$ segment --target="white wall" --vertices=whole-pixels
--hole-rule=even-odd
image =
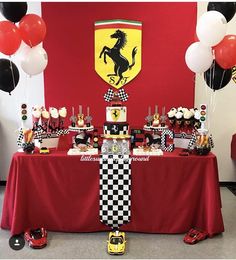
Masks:
[[[28,107],[28,119],[25,125],[30,128],[32,123],[31,118],[31,109],[33,105],[37,104],[44,105],[44,90],[43,73],[32,77],[27,76],[21,69],[19,60],[20,54],[20,50],[10,59],[15,63],[19,70],[20,74],[20,79],[18,84],[14,91],[12,92],[11,97],[7,92],[0,91],[0,180],[6,180],[8,173],[10,162],[13,154],[18,148],[16,144],[16,140],[17,136],[16,130],[21,126],[20,113],[20,108],[22,103],[26,103]],[[41,16],[41,2],[29,2],[28,5],[28,10],[26,14],[33,13],[37,14]],[[9,57],[2,54],[1,53],[0,58],[5,58],[9,59]],[[0,13],[0,21],[6,20]]]
[[[220,181],[236,181],[236,166],[235,162],[231,159],[230,154],[231,139],[233,134],[236,133],[236,84],[231,80],[229,84],[222,89],[214,92],[208,87],[203,78],[203,74],[196,74],[195,101],[195,106],[198,107],[202,103],[208,104],[208,120],[209,130],[212,134],[214,139],[215,147],[213,150],[217,157],[219,170]],[[236,34],[236,15],[227,25],[227,34]],[[198,2],[198,17],[207,11],[207,2]]]

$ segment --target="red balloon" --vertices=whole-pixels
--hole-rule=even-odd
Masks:
[[[0,52],[4,53],[6,55],[11,55],[15,53],[20,46],[21,42],[21,37],[18,29],[15,25],[15,24],[9,21],[1,21],[0,24]]]
[[[46,25],[42,18],[35,14],[28,14],[24,16],[19,23],[19,28],[22,38],[25,43],[31,47],[35,46],[42,42],[44,40],[46,33]]]
[[[236,65],[236,35],[226,35],[222,41],[212,49],[216,50],[215,51],[215,59],[218,64],[224,69],[228,69]]]

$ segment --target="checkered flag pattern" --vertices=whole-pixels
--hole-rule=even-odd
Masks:
[[[34,135],[36,136],[33,138],[38,139],[39,142],[42,143],[42,131],[44,130],[41,129],[34,132],[36,133]]]
[[[209,143],[211,148],[214,148],[214,144],[212,135],[210,135],[209,139]]]
[[[69,129],[61,129],[56,132],[57,136],[64,135],[69,133]]]
[[[127,101],[129,96],[128,95],[123,88],[118,91],[118,96],[120,99],[120,100],[124,102],[125,101]]]
[[[130,206],[131,208],[131,158],[127,155],[101,155],[100,158],[100,212],[100,221],[107,225],[113,229],[117,229],[124,224],[128,223],[130,221],[131,213]]]
[[[189,140],[188,149],[190,150],[194,148],[196,141],[196,135],[197,134],[193,133],[190,142]]]
[[[113,99],[114,95],[114,91],[112,89],[108,89],[107,93],[104,94],[104,98],[106,102],[109,102]]]
[[[20,127],[19,132],[17,139],[17,143],[18,147],[21,147],[22,146],[22,142],[24,137],[23,130],[23,128],[21,128]]]
[[[169,144],[167,147],[167,136],[168,136],[172,139],[174,139],[174,135],[173,131],[172,131],[168,129],[167,130],[163,130],[161,134],[161,150],[163,151],[172,152],[174,149],[174,144]]]

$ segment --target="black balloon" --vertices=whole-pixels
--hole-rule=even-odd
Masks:
[[[0,88],[1,90],[9,93],[10,94],[14,89],[17,85],[19,81],[19,72],[17,67],[14,63],[7,59],[0,59]]]
[[[209,2],[208,4],[207,11],[217,11],[223,14],[228,22],[232,19],[236,12],[236,3],[234,2]]]
[[[222,68],[214,61],[212,66],[205,72],[204,73],[204,79],[209,87],[215,91],[221,89],[227,85],[231,79],[232,75],[232,73],[231,69],[224,69]]]
[[[22,18],[22,17],[26,15],[27,11],[27,3],[25,2],[0,2],[0,11],[2,14],[6,19],[15,23],[20,21]]]

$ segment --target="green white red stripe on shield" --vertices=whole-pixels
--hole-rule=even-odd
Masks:
[[[141,30],[142,28],[142,23],[137,21],[121,20],[108,20],[106,21],[101,21],[95,22],[95,27],[96,31],[98,29],[120,28],[133,29]]]

